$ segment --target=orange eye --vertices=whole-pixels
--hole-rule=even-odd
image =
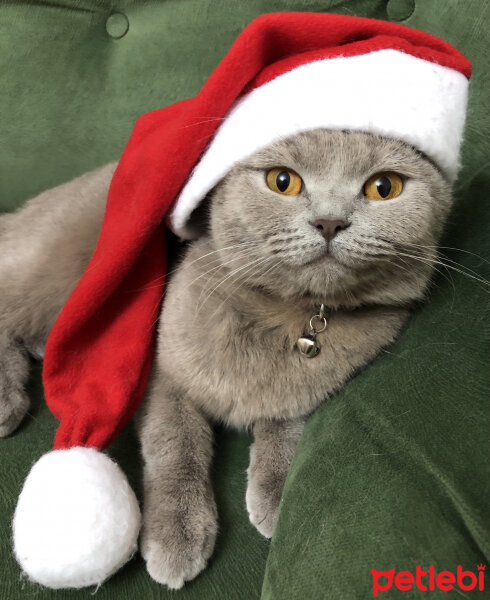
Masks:
[[[271,190],[282,195],[295,196],[301,192],[303,182],[300,176],[292,170],[284,168],[273,168],[267,172],[266,179],[266,183]]]
[[[363,189],[364,195],[371,200],[387,200],[395,198],[400,195],[403,189],[403,182],[401,178],[397,173],[391,172],[382,172],[374,175],[365,182]]]

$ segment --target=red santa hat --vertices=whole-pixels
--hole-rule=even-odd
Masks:
[[[258,17],[242,33],[196,97],[140,117],[112,180],[101,234],[90,263],[55,324],[48,341],[44,367],[44,384],[48,406],[60,421],[54,451],[41,458],[29,474],[18,502],[13,524],[15,551],[22,568],[32,579],[50,587],[78,587],[100,583],[121,566],[136,548],[140,519],[138,504],[121,469],[102,452],[129,421],[142,399],[151,367],[155,324],[158,318],[165,277],[165,222],[184,239],[199,234],[188,227],[189,216],[204,197],[234,164],[274,141],[299,132],[319,128],[364,131],[403,140],[427,155],[451,181],[456,177],[465,118],[470,62],[451,45],[429,34],[389,22],[328,14],[280,13]]]

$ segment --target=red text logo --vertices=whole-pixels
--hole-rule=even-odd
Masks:
[[[384,571],[379,571],[371,569],[373,588],[373,596],[378,597],[379,592],[390,590],[393,586],[400,591],[408,591],[413,589],[417,589],[423,591],[433,591],[436,589],[444,591],[450,591],[454,589],[459,589],[463,591],[470,591],[476,589],[484,591],[484,576],[486,565],[481,564],[477,566],[477,573],[467,570],[463,570],[462,566],[458,565],[455,573],[451,571],[442,571],[437,573],[435,569],[432,565],[427,570],[423,570],[419,565],[416,566],[415,573],[408,571],[400,571],[396,573],[395,569]]]

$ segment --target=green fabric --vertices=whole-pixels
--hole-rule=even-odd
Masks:
[[[444,272],[437,280],[430,301],[417,312],[401,340],[311,419],[297,453],[286,488],[277,533],[270,546],[248,523],[244,499],[249,436],[218,430],[214,474],[221,532],[209,568],[181,591],[172,593],[150,580],[138,556],[97,591],[97,599],[203,598],[248,599],[265,599],[370,598],[370,568],[414,569],[415,564],[452,568],[458,563],[472,569],[489,554],[484,525],[488,455],[485,437],[489,331],[484,311],[489,295],[471,280]],[[2,136],[0,171],[0,210],[12,210],[34,194],[118,157],[139,114],[195,94],[244,26],[257,14],[279,10],[319,10],[399,20],[413,12],[406,23],[447,38],[471,57],[475,70],[458,203],[444,244],[488,256],[489,132],[488,88],[485,61],[490,16],[486,3],[449,0],[354,0],[250,0],[242,3],[225,0],[96,0],[0,1],[0,117]],[[51,448],[56,422],[43,403],[39,365],[35,365],[30,385],[34,406],[18,433],[0,442],[0,600],[89,597],[90,591],[49,591],[22,580],[11,550],[10,522],[23,479],[36,459]],[[130,427],[110,449],[137,488],[141,474],[136,440]],[[488,265],[470,254],[447,250],[447,256],[489,277]]]

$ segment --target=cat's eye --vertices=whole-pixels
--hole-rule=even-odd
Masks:
[[[364,195],[371,200],[387,200],[395,198],[400,195],[403,189],[403,180],[396,172],[382,172],[374,175],[365,182],[363,189]]]
[[[266,180],[267,186],[273,191],[282,195],[295,196],[301,192],[303,182],[301,178],[297,173],[290,169],[282,168],[274,168],[267,171]]]

